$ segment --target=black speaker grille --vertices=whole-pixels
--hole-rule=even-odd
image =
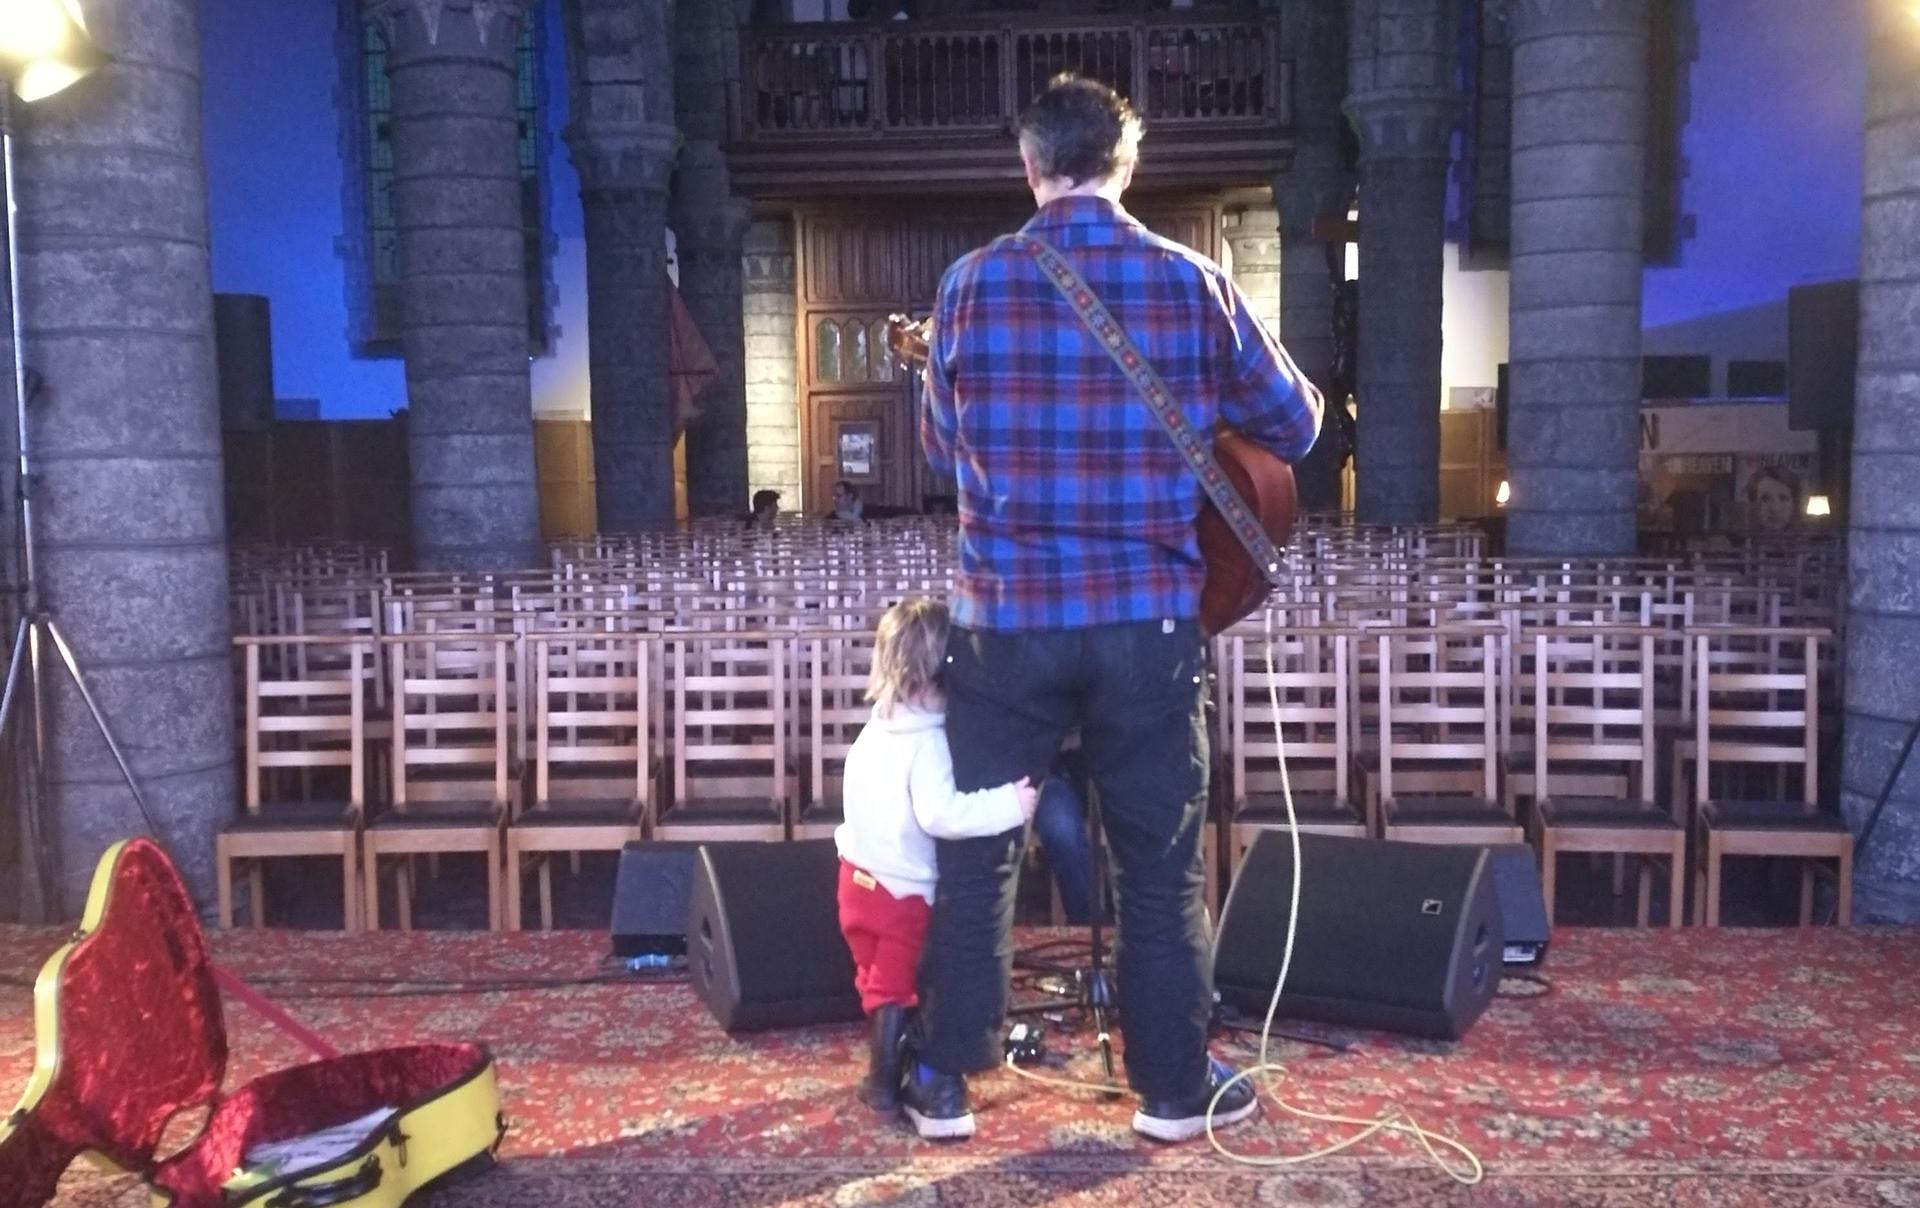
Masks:
[[[1302,894],[1292,962],[1281,1007],[1286,1013],[1441,1035],[1457,1035],[1481,1012],[1497,984],[1502,936],[1483,848],[1388,842],[1302,834]],[[1223,915],[1215,952],[1215,983],[1223,1001],[1249,1013],[1264,1013],[1278,973],[1292,882],[1292,855],[1286,834],[1274,832],[1260,836],[1238,871]]]

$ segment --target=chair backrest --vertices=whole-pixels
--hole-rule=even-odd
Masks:
[[[1810,810],[1816,805],[1819,787],[1820,645],[1832,637],[1826,630],[1773,627],[1707,626],[1688,631],[1693,654],[1696,695],[1692,718],[1696,748],[1694,795],[1696,806],[1710,800],[1710,775],[1714,765],[1800,767],[1800,802]]]
[[[1294,628],[1271,635],[1234,630],[1219,639],[1225,689],[1232,803],[1237,810],[1253,794],[1281,791],[1283,741],[1287,784],[1298,790],[1333,793],[1343,802],[1348,796],[1351,749],[1351,630]]]
[[[815,803],[838,797],[846,756],[872,711],[865,698],[874,650],[872,631],[814,635],[806,640],[809,712],[808,729],[811,792]]]
[[[512,799],[509,777],[513,692],[509,661],[515,638],[510,634],[438,633],[393,635],[388,638],[393,700],[393,804],[403,810],[410,800],[485,798],[504,806]]]
[[[1633,777],[1643,800],[1652,801],[1655,784],[1655,643],[1661,631],[1647,626],[1538,627],[1525,633],[1524,643],[1531,651],[1533,693],[1532,728],[1536,796],[1550,798],[1554,766],[1566,763],[1599,763],[1637,769]]]
[[[621,792],[644,805],[650,800],[652,760],[650,642],[643,634],[579,631],[560,633],[534,633],[524,639],[530,652],[529,692],[532,697],[535,801],[550,803],[569,778],[583,772],[601,773],[609,787],[615,780],[624,786]]]
[[[1378,690],[1382,801],[1394,798],[1394,763],[1409,761],[1479,767],[1482,796],[1497,799],[1498,651],[1503,629],[1495,623],[1368,631],[1360,639],[1375,645],[1378,655]]]
[[[683,802],[703,797],[764,797],[789,803],[786,662],[791,635],[749,631],[669,632],[662,638],[669,667],[674,801]]]
[[[244,803],[249,812],[258,812],[265,803],[267,774],[278,769],[342,769],[346,774],[348,804],[356,812],[365,805],[366,708],[373,677],[373,638],[262,636],[235,638],[243,663],[243,715]],[[301,647],[318,659],[268,658],[274,652],[285,654],[290,647]],[[329,670],[300,675],[301,662],[328,664]]]

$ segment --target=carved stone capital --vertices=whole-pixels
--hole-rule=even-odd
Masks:
[[[795,280],[796,266],[792,220],[781,218],[755,222],[750,225],[743,237],[743,268],[746,288],[751,292],[791,293]]]
[[[1360,136],[1362,161],[1385,159],[1419,159],[1444,158],[1448,153],[1448,141],[1462,111],[1461,99],[1450,93],[1438,94],[1425,90],[1412,90],[1350,97],[1343,108]]]
[[[619,189],[666,194],[682,139],[674,126],[653,123],[598,121],[571,123],[562,134],[585,191]]]
[[[741,198],[729,197],[716,204],[695,208],[683,207],[676,211],[673,225],[679,246],[683,249],[710,249],[730,257],[738,258],[752,217],[751,204]]]
[[[1549,34],[1595,33],[1644,35],[1649,25],[1648,0],[1504,0],[1514,38],[1521,39]]]
[[[362,12],[378,23],[396,55],[430,54],[437,51],[449,54],[483,52],[493,58],[510,61],[524,19],[529,11],[530,0],[362,0]]]
[[[1223,238],[1232,251],[1236,273],[1259,266],[1278,267],[1281,254],[1280,221],[1275,210],[1264,208],[1250,208],[1226,215],[1223,225]]]
[[[1445,154],[1448,137],[1463,107],[1456,79],[1458,0],[1354,0],[1350,13],[1348,96],[1342,109],[1356,125],[1365,158],[1429,158]]]

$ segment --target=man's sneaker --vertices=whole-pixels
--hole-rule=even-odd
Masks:
[[[1233,1077],[1233,1071],[1216,1059],[1210,1058],[1208,1080],[1204,1091],[1195,1097],[1180,1101],[1144,1099],[1133,1120],[1133,1130],[1152,1139],[1165,1142],[1181,1142],[1204,1135],[1207,1129],[1208,1109],[1221,1085]],[[1221,1096],[1213,1111],[1212,1122],[1215,1130],[1247,1119],[1258,1111],[1258,1096],[1253,1080],[1247,1079],[1236,1083]]]
[[[975,1130],[974,1117],[969,1107],[966,1080],[963,1076],[929,1070],[916,1064],[901,1093],[901,1105],[921,1138],[929,1140],[965,1139],[971,1137]]]

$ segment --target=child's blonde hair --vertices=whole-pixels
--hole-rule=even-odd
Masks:
[[[873,660],[866,695],[881,716],[890,716],[896,703],[917,699],[940,684],[949,625],[949,612],[944,602],[918,597],[897,603],[884,613],[877,627]]]

